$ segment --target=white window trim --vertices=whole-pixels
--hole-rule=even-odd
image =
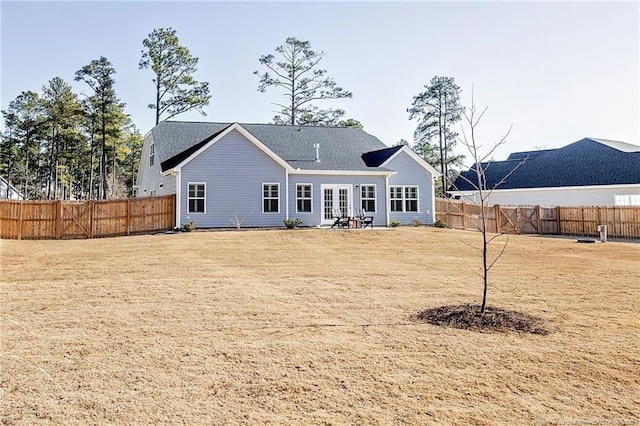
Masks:
[[[206,214],[207,197],[207,193],[206,182],[188,182],[187,184],[186,199],[186,211],[188,215],[195,214]],[[190,185],[203,185],[204,187],[204,198],[203,196],[204,204],[204,211],[202,212],[193,212],[189,211],[189,201],[192,197],[189,197],[189,189]],[[200,197],[193,197],[193,199],[200,199]]]
[[[296,186],[296,213],[300,213],[307,214],[313,213],[313,184],[309,183],[297,183]],[[309,212],[303,211],[298,210],[298,200],[300,199],[305,200],[309,199],[311,204],[311,209]],[[309,186],[310,188],[310,198],[302,197],[304,198],[298,198],[298,187],[300,186]]]
[[[362,194],[362,188],[366,186],[371,187],[371,185],[374,189],[374,195],[373,199],[375,204],[375,208],[373,211],[365,210],[368,212],[373,213],[377,213],[378,200],[377,199],[377,185],[375,184],[360,184],[360,207],[362,210],[362,203],[363,199]],[[371,198],[366,198],[363,200],[371,200]]]
[[[408,213],[420,213],[420,197],[419,193],[420,193],[418,185],[406,185],[402,188],[404,188],[403,197],[404,202],[403,207],[405,212],[407,212],[406,208],[406,204],[407,200],[413,200],[413,198],[408,199],[407,197],[406,199],[406,188],[416,188],[416,199],[415,197],[416,205],[416,209],[415,211],[411,211]]]
[[[149,166],[152,167],[155,165],[155,143],[151,143],[150,146],[149,162]]]
[[[389,201],[389,211],[392,213],[420,213],[420,196],[419,185],[390,185],[388,197]],[[416,188],[416,193],[417,211],[406,211],[406,200],[413,200],[413,198],[409,199],[406,198],[406,188]],[[396,211],[392,210],[392,201],[402,200],[402,211]],[[401,191],[402,197],[398,198],[391,199],[391,193],[393,188],[400,188],[403,190]]]
[[[274,182],[264,182],[261,184],[262,212],[264,214],[279,214],[280,212],[280,198],[281,194],[280,187],[280,183]],[[275,212],[265,212],[264,207],[264,201],[267,199],[274,199],[272,198],[265,198],[264,193],[264,186],[266,185],[273,185],[277,186],[278,191],[278,195],[277,199],[278,201],[277,206],[278,204],[278,210]]]

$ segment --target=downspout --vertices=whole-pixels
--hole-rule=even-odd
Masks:
[[[285,204],[286,202],[285,211],[285,216],[286,220],[289,220],[289,172],[286,168],[285,171]]]
[[[181,175],[180,170],[175,170],[176,186],[176,227],[181,228]]]
[[[390,194],[389,181],[390,175],[385,175],[385,189],[386,209],[385,207],[386,213],[386,226],[389,226],[390,222],[390,207],[391,209],[390,200]]]
[[[432,203],[431,210],[432,214],[431,215],[431,224],[434,224],[436,219],[436,215],[435,204],[436,206],[435,199],[435,181],[436,177],[430,175],[431,185],[431,205]],[[446,192],[445,190],[445,194],[446,196]]]

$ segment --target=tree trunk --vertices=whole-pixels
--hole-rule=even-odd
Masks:
[[[89,186],[88,199],[93,201],[94,197],[94,166],[95,144],[95,120],[92,116],[91,126],[90,147],[90,157],[89,180]]]
[[[101,188],[102,192],[101,196],[102,200],[107,198],[107,194],[108,184],[106,176],[106,111],[103,105],[103,111],[101,122],[102,126],[101,127],[102,138],[101,145],[101,160],[100,169],[101,179]]]
[[[438,117],[439,121],[438,126],[439,124],[439,140],[440,162],[440,170],[442,174],[441,178],[442,182],[442,190],[444,194],[446,190],[445,176],[444,173],[445,172],[443,146],[443,133],[442,112],[440,108]]]
[[[52,132],[50,146],[49,164],[47,180],[47,190],[46,197],[48,200],[51,199],[51,190],[53,174],[53,169],[55,161],[55,129],[53,129]]]
[[[25,166],[24,187],[23,185],[24,197],[25,199],[29,199],[28,187],[29,167],[29,132],[27,131],[26,139],[25,144]]]
[[[448,127],[447,114],[447,94],[445,91],[444,96],[444,104],[443,127],[444,140],[443,147],[443,166],[444,164],[443,175],[444,178],[443,183],[443,193],[446,195],[447,188],[445,182],[448,182],[448,154],[447,131]]]
[[[160,100],[161,102],[160,95],[160,77],[161,76],[157,75],[156,92],[156,118],[155,122],[156,126],[159,122],[160,118]]]

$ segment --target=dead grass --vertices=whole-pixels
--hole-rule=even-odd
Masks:
[[[481,333],[414,322],[409,317],[432,306],[480,303],[482,283],[465,264],[475,265],[475,252],[461,241],[478,242],[477,233],[409,227],[390,230],[326,230],[209,232],[76,241],[0,241],[1,273],[0,415],[3,424],[475,424],[640,424],[640,323],[640,245],[624,243],[576,244],[575,240],[512,236],[505,257],[494,267],[488,304],[541,317],[552,334]]]

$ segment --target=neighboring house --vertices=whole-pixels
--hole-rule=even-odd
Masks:
[[[3,178],[0,175],[0,199],[20,200],[24,199],[23,195],[14,187]]]
[[[490,189],[507,176],[505,180],[497,186],[487,201],[491,204],[514,205],[546,205],[550,206],[595,205],[609,206],[640,205],[640,147],[623,142],[591,138],[586,138],[561,148],[513,153],[504,161],[495,161],[481,165],[485,170],[486,188]],[[472,166],[471,170],[463,172],[448,192],[451,196],[465,200],[478,201],[477,192],[465,178],[473,182],[477,182]],[[508,174],[517,167],[511,175]]]
[[[239,221],[243,227],[283,227],[283,219],[300,218],[303,226],[325,226],[334,223],[333,210],[340,209],[351,217],[362,207],[374,217],[374,225],[385,226],[393,220],[409,225],[415,218],[426,225],[434,222],[434,179],[439,173],[407,146],[388,147],[375,137],[355,128],[290,126],[261,124],[216,123],[166,121],[157,125],[145,136],[137,182],[137,195],[141,197],[176,194],[176,224],[181,225],[193,220],[197,227],[232,227]]]

